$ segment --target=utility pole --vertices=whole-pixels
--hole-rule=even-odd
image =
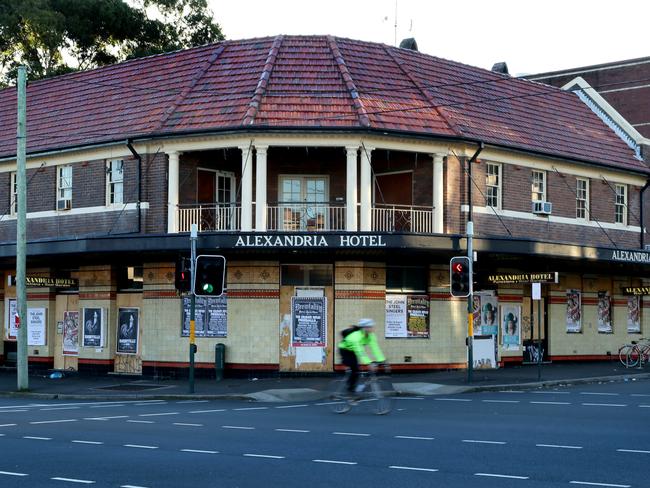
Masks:
[[[16,178],[17,186],[17,225],[16,248],[16,289],[18,322],[19,326],[17,333],[17,391],[25,391],[29,389],[28,371],[27,324],[26,268],[26,136],[26,67],[21,65],[18,69],[17,96],[17,168]],[[10,316],[9,320],[15,319]]]
[[[190,316],[190,328],[189,361],[189,393],[192,394],[195,392],[194,377],[196,344],[195,339],[195,300],[196,302],[195,287],[196,261],[196,244],[198,233],[198,228],[196,224],[191,224],[191,234],[190,238],[191,242],[191,275]]]

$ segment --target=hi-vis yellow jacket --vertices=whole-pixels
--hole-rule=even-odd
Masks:
[[[380,362],[385,362],[385,357],[377,342],[376,333],[366,333],[362,328],[347,335],[338,345],[339,348],[353,351],[360,363],[366,365],[372,361],[367,354],[365,347],[368,346],[375,361]]]

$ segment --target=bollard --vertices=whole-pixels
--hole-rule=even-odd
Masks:
[[[225,361],[225,346],[222,342],[215,345],[215,372],[217,381],[221,381],[224,377]]]

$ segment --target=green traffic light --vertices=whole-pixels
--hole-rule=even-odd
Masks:
[[[209,283],[205,283],[202,287],[202,290],[207,293],[211,293],[215,290],[214,289],[213,285]]]

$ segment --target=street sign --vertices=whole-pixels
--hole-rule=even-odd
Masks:
[[[558,283],[559,272],[542,272],[540,273],[524,273],[502,274],[492,274],[487,276],[488,282],[492,284],[507,284],[530,283]]]

